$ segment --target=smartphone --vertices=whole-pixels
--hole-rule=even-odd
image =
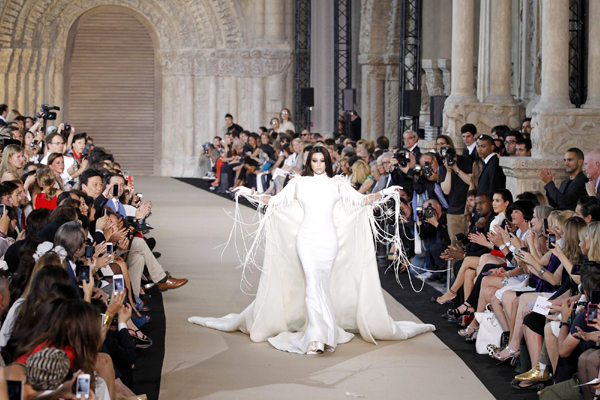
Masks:
[[[556,242],[556,235],[554,234],[549,234],[548,237],[548,247],[549,249],[553,249]]]
[[[85,399],[89,399],[90,384],[90,375],[88,374],[81,374],[77,377],[77,381],[76,396],[78,399],[85,398]]]
[[[118,185],[114,185],[116,186],[113,186],[112,190],[112,194],[114,197],[118,197],[119,195],[119,189]]]
[[[23,400],[23,383],[22,381],[14,380],[6,380],[7,384],[8,398],[10,400]]]
[[[113,254],[113,243],[107,242],[106,245],[107,250],[106,251],[107,254]]]
[[[597,318],[598,310],[598,304],[594,304],[590,303],[588,304],[586,320],[588,324],[593,323],[596,318]]]
[[[0,204],[0,216],[3,216],[6,210],[6,205],[2,204]]]
[[[80,280],[81,282],[85,281],[86,282],[90,282],[90,268],[88,265],[84,265],[81,267],[80,274]]]
[[[125,287],[123,275],[119,274],[117,274],[113,276],[113,289],[114,293],[121,292],[125,291]]]
[[[545,218],[543,220],[543,234],[546,235],[548,234],[548,220],[549,219]]]
[[[85,248],[85,258],[89,259],[93,257],[94,253],[94,247],[90,245],[87,245]]]

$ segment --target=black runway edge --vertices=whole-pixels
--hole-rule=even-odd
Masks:
[[[139,328],[145,335],[152,339],[153,345],[146,349],[138,349],[136,353],[137,357],[134,369],[134,392],[137,394],[146,394],[149,400],[158,400],[159,396],[163,362],[165,353],[165,344],[166,320],[162,295],[156,286],[146,291],[147,296],[143,297],[151,311],[141,313],[150,316],[152,321]]]
[[[449,307],[431,303],[430,298],[440,296],[440,292],[426,284],[420,293],[414,292],[406,274],[399,275],[402,287],[396,282],[392,269],[385,273],[385,268],[379,268],[382,288],[422,321],[436,326],[435,335],[447,346],[458,355],[496,399],[517,400],[533,400],[538,398],[536,390],[515,390],[510,387],[510,383],[516,374],[508,362],[501,365],[486,355],[480,355],[476,353],[475,346],[467,343],[457,333],[459,329],[456,324],[451,324],[440,317]],[[218,194],[209,190],[211,182],[197,178],[173,178],[175,179],[233,201],[232,196],[227,194]],[[457,382],[457,386],[453,390],[464,392],[465,399],[469,399],[469,388],[460,386],[461,382]],[[421,288],[422,283],[419,279],[412,277],[417,289]],[[244,201],[247,206],[251,205]],[[239,199],[241,205],[243,200]]]
[[[234,194],[219,194],[214,191],[210,190],[212,181],[198,178],[173,178],[184,183],[191,185],[195,187],[209,192],[215,195],[229,200],[234,201]],[[251,208],[255,209],[257,208],[250,203],[244,198],[240,196],[239,204],[247,206]]]
[[[442,342],[458,355],[496,399],[518,400],[529,400],[538,399],[536,390],[518,390],[511,388],[510,383],[516,374],[513,367],[507,362],[501,365],[486,354],[481,356],[475,352],[475,345],[466,343],[464,338],[458,335],[458,328],[456,324],[451,324],[441,317],[449,307],[448,305],[439,305],[430,301],[431,298],[441,296],[440,292],[426,284],[421,292],[417,293],[412,289],[409,279],[406,273],[400,275],[400,281],[403,287],[396,282],[394,271],[390,269],[386,273],[385,268],[379,268],[380,277],[382,288],[423,322],[436,325],[436,329],[434,333]],[[465,386],[460,386],[461,382],[456,382],[457,386],[453,390],[464,392],[465,398],[469,399],[469,388]],[[414,287],[418,290],[422,287],[422,281],[412,276]]]

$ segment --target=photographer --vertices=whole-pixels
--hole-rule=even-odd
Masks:
[[[408,149],[399,149],[390,159],[390,172],[392,185],[401,186],[411,197],[412,195],[414,175],[413,169],[416,163],[414,155]]]
[[[444,194],[448,196],[448,229],[451,240],[453,246],[456,246],[456,235],[461,233],[466,234],[469,228],[467,219],[464,213],[471,181],[472,163],[470,156],[458,156],[455,149],[450,146],[442,146],[440,149],[440,154],[443,160],[444,168],[440,168],[440,174],[441,188]]]
[[[417,208],[417,215],[419,219],[417,221],[420,231],[420,236],[424,243],[427,250],[426,254],[427,264],[433,272],[442,270],[446,268],[446,263],[441,257],[442,252],[450,245],[450,240],[448,232],[446,216],[442,209],[442,207],[438,201],[434,199],[429,199],[424,204],[423,210]],[[439,273],[434,273],[430,279],[434,281],[445,281],[447,274]]]
[[[446,197],[440,185],[440,169],[446,169],[442,166],[437,154],[433,153],[426,153],[421,156],[420,161],[420,165],[415,166],[414,171],[414,179],[413,188],[414,192],[413,197],[413,201],[418,202],[418,196],[421,195],[421,200],[436,199],[440,204],[444,210],[447,210],[449,205]]]

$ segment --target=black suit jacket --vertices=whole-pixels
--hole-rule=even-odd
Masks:
[[[568,179],[562,182],[559,189],[552,180],[544,186],[549,203],[553,207],[561,207],[573,210],[575,210],[578,200],[587,194],[585,186],[587,178],[583,172],[581,172],[571,181]],[[570,183],[565,192],[565,188],[570,181]]]
[[[472,160],[470,161],[475,161],[477,157],[477,147],[474,148],[473,152],[469,154],[469,152],[468,148],[465,147],[463,150],[463,154],[462,155],[470,158]]]
[[[417,144],[417,146],[410,152],[412,152],[416,159],[416,163],[419,164],[421,153],[420,149]]]
[[[502,169],[499,164],[499,157],[495,154],[484,166],[478,182],[477,194],[487,193],[492,194],[496,189],[505,188],[506,178]]]

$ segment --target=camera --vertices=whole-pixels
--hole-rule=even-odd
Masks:
[[[45,120],[56,120],[57,116],[56,112],[50,112],[54,110],[56,111],[60,111],[60,107],[56,106],[50,106],[47,104],[42,104],[41,106],[41,110],[40,112],[36,114],[36,118],[42,118]]]
[[[421,173],[422,173],[423,167],[421,165],[417,164],[414,168],[414,173],[415,177],[420,177]]]
[[[584,267],[587,267],[600,268],[600,263],[592,261],[591,261],[586,257],[584,257],[580,264],[574,264],[571,270],[571,275],[581,275],[581,273]]]
[[[449,146],[442,146],[440,149],[440,154],[443,159],[445,159],[448,165],[451,166],[455,165],[456,162],[454,158],[456,157],[456,151],[453,147]]]
[[[423,176],[427,179],[431,178],[434,173],[433,169],[429,163],[426,163],[426,165],[422,167],[422,172]]]
[[[39,145],[39,141],[37,140],[33,140],[30,144],[30,148],[33,148]]]
[[[417,208],[416,206],[416,211],[417,217],[421,220],[423,220],[424,213],[423,211],[423,207],[419,206]]]
[[[430,204],[425,208],[419,207],[417,209],[417,214],[422,221],[426,221],[425,220],[436,216],[436,211],[434,207]],[[421,208],[421,215],[419,215],[419,208]]]
[[[407,166],[410,162],[410,154],[409,150],[405,149],[401,149],[396,153],[395,152],[394,156],[398,161],[399,165],[403,168]]]
[[[64,128],[63,132],[66,132],[68,135],[70,132],[72,127],[71,126],[69,123],[64,123]]]

